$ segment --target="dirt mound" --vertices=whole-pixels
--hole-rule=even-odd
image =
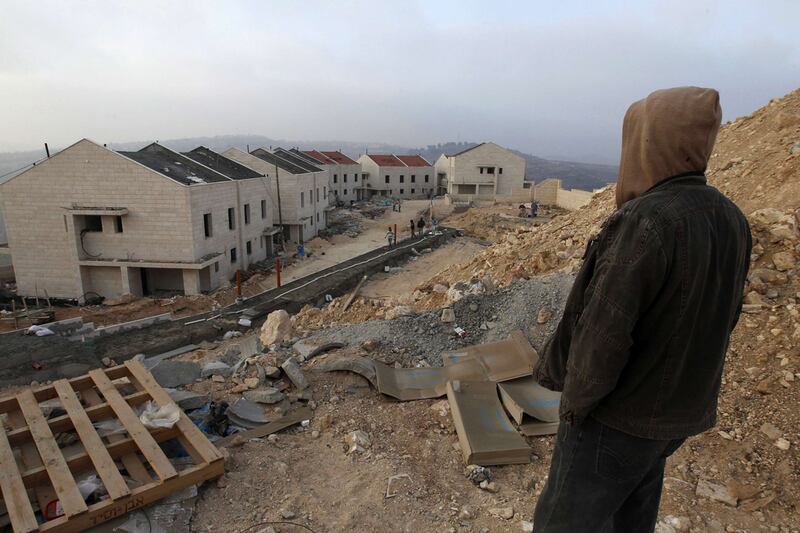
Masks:
[[[506,204],[467,210],[449,215],[444,220],[445,225],[463,230],[465,235],[492,242],[497,242],[503,239],[507,233],[513,231],[520,226],[524,227],[544,224],[556,215],[566,213],[562,208],[540,206],[537,219],[524,219],[518,217],[519,205],[504,205]]]
[[[770,206],[780,209],[796,208],[800,200],[800,88],[783,97],[774,99],[750,115],[725,124],[720,130],[714,152],[709,164],[708,175],[710,183],[727,195],[747,214],[761,207]]]

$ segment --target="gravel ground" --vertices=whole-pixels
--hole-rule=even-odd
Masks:
[[[441,352],[466,346],[505,339],[515,329],[523,330],[536,349],[540,350],[556,326],[574,278],[568,274],[557,273],[528,280],[521,279],[506,287],[482,294],[467,296],[453,305],[456,320],[452,323],[445,323],[440,320],[441,310],[396,318],[392,320],[376,320],[349,325],[326,328],[313,333],[310,339],[341,342],[351,346],[357,346],[369,339],[380,340],[380,347],[372,356],[390,364],[397,362],[404,366],[416,365],[423,358],[432,366],[442,366]],[[543,306],[552,312],[552,319],[541,325],[537,323],[537,314]],[[467,336],[461,339],[454,331],[456,325],[467,331]]]

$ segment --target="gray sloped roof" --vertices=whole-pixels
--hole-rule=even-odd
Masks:
[[[304,174],[309,172],[309,171],[297,165],[262,148],[255,149],[250,154],[276,166],[281,169],[292,174]]]
[[[156,143],[153,143],[135,152],[122,151],[118,153],[147,167],[183,185],[191,185],[203,183],[224,182],[231,179],[179,153],[173,151]]]
[[[322,170],[310,162],[305,158],[288,150],[281,148],[277,148],[272,152],[276,155],[300,167],[305,169],[309,172],[321,172]]]
[[[189,152],[185,152],[182,154],[234,180],[260,178],[262,174],[220,154],[202,146],[200,146]]]

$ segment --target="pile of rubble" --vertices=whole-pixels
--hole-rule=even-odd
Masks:
[[[363,221],[365,217],[361,210],[355,209],[346,209],[342,208],[328,212],[327,227],[319,232],[319,237],[326,238],[342,234],[354,238],[358,236],[363,230]]]

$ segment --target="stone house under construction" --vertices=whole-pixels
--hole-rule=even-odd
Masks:
[[[523,190],[526,168],[526,162],[524,158],[494,143],[485,142],[452,155],[442,155],[435,163],[437,182],[444,185],[449,196],[454,200],[460,201],[471,200],[494,200],[511,199],[517,196],[530,196],[530,191]]]
[[[336,205],[340,202],[345,205],[349,205],[353,201],[361,201],[363,189],[361,187],[364,181],[359,163],[339,151],[298,150],[294,149],[291,151],[306,158],[320,168],[327,170],[329,174],[328,199],[330,205]]]
[[[328,172],[305,161],[289,160],[289,156],[259,148],[248,153],[236,148],[231,148],[222,154],[270,178],[270,197],[272,201],[273,225],[278,226],[283,225],[283,241],[298,244],[314,238],[319,232],[327,227],[328,199]]]
[[[259,239],[272,228],[272,211],[268,196],[269,178],[201,148],[187,154],[215,159],[217,169],[154,143],[137,152],[115,152],[85,138],[0,185],[0,190],[19,295],[83,300],[95,294],[112,299],[127,293],[139,296],[167,291],[195,294],[227,284],[236,271],[272,255],[271,239]]]
[[[363,198],[367,199],[373,195],[385,196],[404,199],[433,197],[436,193],[434,179],[434,168],[429,162],[419,155],[365,154],[360,157],[358,161],[362,168],[362,174],[366,176],[366,181],[362,180]]]

